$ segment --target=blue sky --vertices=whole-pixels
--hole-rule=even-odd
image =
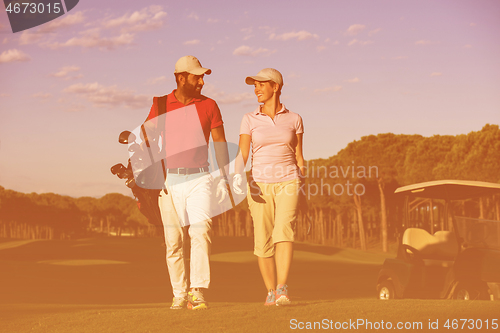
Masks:
[[[100,196],[110,192],[129,193],[121,181],[110,174],[109,166],[127,160],[126,148],[116,141],[121,130],[136,128],[145,118],[154,96],[164,95],[176,88],[173,73],[175,61],[183,55],[193,54],[214,73],[206,78],[203,93],[217,101],[224,117],[227,140],[237,144],[241,117],[258,106],[252,87],[244,84],[244,78],[266,67],[275,67],[284,75],[283,102],[291,110],[300,114],[304,121],[304,154],[306,159],[326,158],[335,154],[349,143],[366,135],[390,132],[430,136],[436,134],[460,134],[479,130],[487,123],[500,124],[500,2],[492,0],[415,1],[411,0],[309,1],[196,1],[186,2],[82,0],[70,13],[48,23],[13,35],[4,8],[0,12],[0,186],[23,192],[52,192],[76,196]]]

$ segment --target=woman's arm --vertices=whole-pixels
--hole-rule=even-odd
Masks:
[[[303,140],[303,133],[301,133],[296,135],[297,137],[297,145],[295,151],[295,155],[298,167],[299,167],[301,173],[301,177],[305,177],[306,176],[306,172],[304,164],[303,151],[303,144],[302,146]]]
[[[240,152],[241,158],[237,158],[235,162],[235,173],[242,174],[244,173],[244,170],[248,159],[250,148],[251,140],[251,136],[247,134],[240,134],[239,145]]]

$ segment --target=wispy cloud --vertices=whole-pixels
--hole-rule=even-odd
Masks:
[[[353,24],[347,29],[346,33],[349,35],[356,35],[363,31],[366,27],[365,25],[359,24]]]
[[[55,73],[51,73],[50,76],[65,79],[71,79],[83,77],[84,76],[80,74],[78,75],[70,75],[70,73],[80,72],[80,67],[76,66],[66,66],[59,69],[59,71]]]
[[[380,28],[376,28],[378,29],[371,30],[368,34],[369,38],[370,37],[378,33],[383,29]]]
[[[393,60],[399,60],[408,59],[408,57],[406,56],[397,56],[395,57],[390,58]]]
[[[235,104],[243,101],[255,99],[255,95],[247,92],[243,93],[236,93],[228,94],[221,90],[210,84],[206,84],[204,89],[203,94],[217,101],[218,104]]]
[[[148,84],[153,85],[154,85],[165,82],[166,80],[167,82],[167,78],[164,76],[160,76],[162,77],[153,78],[149,80],[148,79]]]
[[[429,76],[433,77],[438,76],[442,76],[442,73],[440,72],[434,72]]]
[[[10,49],[6,51],[5,51],[0,54],[0,63],[22,62],[28,61],[32,59],[28,56],[28,55],[21,51],[16,49]]]
[[[277,35],[274,33],[270,34],[269,39],[272,40],[278,40],[285,41],[293,39],[295,39],[299,41],[310,39],[317,39],[320,37],[316,34],[313,34],[304,30],[300,30],[302,31],[294,32],[296,31],[280,34],[281,35]]]
[[[316,49],[319,53],[320,52],[326,49],[326,47],[322,45],[318,46],[317,45]]]
[[[36,98],[44,100],[48,99],[53,96],[49,93],[44,93],[40,92],[35,94],[34,95],[33,93],[32,98]]]
[[[472,49],[472,45],[468,44],[463,46],[465,47],[464,48],[470,49],[471,47]]]
[[[271,51],[265,48],[261,48],[255,49],[245,45],[239,47],[233,51],[233,55],[242,56],[248,56],[252,57],[263,56],[267,56],[277,51]]]
[[[67,29],[72,26],[83,23],[85,19],[83,12],[79,11],[74,14],[69,14],[61,18],[59,18],[41,26],[35,30],[27,30],[23,31],[19,37],[19,45],[35,44],[46,40],[52,35],[48,33],[60,31],[64,29]]]
[[[113,50],[120,46],[129,45],[133,43],[135,35],[128,33],[124,33],[118,36],[114,37],[101,37],[99,28],[96,28],[85,31],[81,33],[82,37],[74,37],[70,39],[63,43],[55,43],[47,44],[47,46],[53,49],[63,48],[61,47],[79,46],[85,48],[97,48],[102,49]]]
[[[33,32],[30,30],[24,30],[19,37],[19,44],[22,45],[33,44],[37,43],[43,39],[47,37],[47,35],[42,33]]]
[[[360,79],[358,77],[354,77],[356,78],[346,80],[346,82],[351,83],[355,83],[360,82]]]
[[[186,17],[189,19],[199,20],[199,16],[195,13],[194,12],[189,15]]]
[[[108,107],[106,108],[122,107],[136,109],[146,108],[150,106],[151,102],[151,96],[145,95],[137,95],[134,91],[123,89],[119,89],[116,85],[107,87],[95,82],[96,83],[82,84],[78,84],[72,85],[62,90],[67,93],[71,93],[83,96],[84,98],[93,103],[94,106],[99,107]]]
[[[348,46],[359,45],[363,45],[361,46],[372,44],[375,42],[371,41],[362,41],[355,39],[351,40],[348,44]]]
[[[183,45],[196,45],[200,43],[200,40],[196,39],[192,40],[191,40],[183,42]]]
[[[207,23],[218,23],[219,21],[219,19],[215,19],[209,18],[208,20],[207,18]]]
[[[336,92],[341,90],[342,88],[342,86],[331,86],[333,87],[328,87],[320,89],[318,89],[314,90],[314,93],[319,94],[327,93],[332,92]]]
[[[136,11],[131,14],[126,14],[118,18],[107,20],[103,25],[104,28],[121,28],[121,33],[130,32],[136,32],[157,30],[163,26],[167,13],[159,6],[153,5],[142,9],[140,11]]]
[[[84,12],[80,11],[73,14],[68,14],[60,18],[58,18],[45,24],[41,25],[37,31],[42,33],[49,32],[54,32],[57,30],[63,29],[85,22]]]
[[[4,93],[0,93],[0,97],[10,97],[11,95],[12,94]]]
[[[416,45],[428,45],[433,44],[435,43],[429,40],[418,40],[420,41],[416,41],[415,44]]]

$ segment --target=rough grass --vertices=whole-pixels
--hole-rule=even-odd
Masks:
[[[466,302],[439,300],[410,300],[380,301],[376,299],[375,283],[379,268],[386,255],[382,254],[302,244],[297,244],[295,256],[289,281],[290,292],[295,304],[289,307],[264,307],[265,290],[259,274],[256,261],[250,250],[252,246],[250,238],[214,238],[212,262],[212,285],[206,294],[211,309],[205,311],[169,310],[171,291],[164,262],[164,248],[160,239],[107,238],[70,241],[16,242],[0,241],[0,332],[170,332],[197,331],[220,332],[289,332],[300,324],[326,328],[326,323],[365,321],[374,323],[422,322],[422,328],[409,331],[428,331],[429,321],[439,321],[439,331],[450,331],[443,326],[447,319],[480,319],[485,320],[500,319],[500,302],[476,301]],[[358,331],[368,331],[365,326],[360,326]]]

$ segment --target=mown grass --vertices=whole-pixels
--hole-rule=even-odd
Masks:
[[[376,322],[421,322],[423,329],[414,331],[427,331],[429,320],[441,322],[439,331],[451,331],[442,327],[447,319],[481,319],[485,320],[500,319],[500,302],[477,301],[465,302],[441,300],[410,300],[380,301],[376,299],[375,283],[378,271],[386,255],[303,244],[297,244],[289,284],[294,305],[289,307],[263,307],[265,291],[254,257],[251,253],[251,238],[214,238],[212,262],[212,284],[206,295],[211,308],[205,311],[169,310],[171,291],[164,262],[164,248],[160,239],[107,238],[70,241],[49,241],[12,244],[8,241],[0,242],[0,332],[177,332],[192,331],[215,332],[281,332],[298,330],[299,323],[321,323],[355,321],[361,319]],[[367,331],[364,326],[357,331]]]

